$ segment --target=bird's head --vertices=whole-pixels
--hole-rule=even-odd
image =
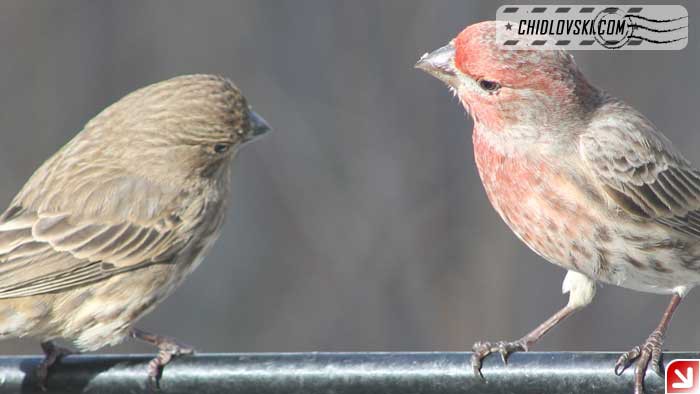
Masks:
[[[270,130],[265,121],[253,111],[240,91],[227,79],[211,75],[187,75],[156,83],[133,92],[107,108],[88,123],[76,142],[71,144],[72,149],[89,149],[130,170],[145,175],[156,172],[163,176],[186,178],[199,176],[209,178],[227,175],[229,164],[239,147],[253,140]]]
[[[588,104],[584,102],[595,95],[594,88],[587,83],[576,66],[571,55],[562,50],[505,50],[496,41],[496,27],[507,22],[486,21],[469,26],[445,46],[423,56],[416,66],[446,83],[474,118],[475,123],[493,131],[536,125],[541,132],[552,124],[556,124],[555,118],[572,116],[570,112],[580,112]],[[503,26],[500,31],[509,33]]]

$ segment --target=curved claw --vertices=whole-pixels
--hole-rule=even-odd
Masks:
[[[488,355],[488,348],[490,347],[487,343],[477,342],[473,344],[472,350],[471,363],[474,375],[478,377],[482,380],[486,380],[485,379],[481,371],[482,364],[482,360]]]
[[[636,346],[629,351],[620,356],[615,366],[615,372],[619,377],[632,363],[636,361],[636,365],[634,371],[634,394],[643,394],[643,383],[647,368],[650,366],[652,370],[660,376],[663,376],[661,364],[662,352],[663,334],[658,331],[654,331],[641,346]]]
[[[159,347],[159,351],[156,357],[149,362],[147,370],[148,374],[148,385],[151,391],[160,391],[160,382],[165,366],[169,364],[176,357],[191,355],[196,351],[190,346],[179,343],[173,338],[153,334],[134,328],[131,332],[132,336]]]
[[[79,354],[79,352],[66,348],[57,346],[51,341],[41,342],[41,346],[45,356],[41,363],[36,367],[36,373],[39,383],[39,388],[43,391],[47,391],[47,387],[50,368],[61,361],[66,356],[74,354]]]
[[[498,350],[499,353],[501,357],[502,361],[504,365],[507,365],[508,359],[509,354],[505,347],[503,343],[499,343]]]
[[[615,365],[615,369],[614,371],[617,376],[621,376],[628,367],[638,358],[641,353],[641,346],[636,346],[629,351],[621,355],[618,359]]]
[[[487,342],[476,342],[472,348],[473,353],[471,359],[472,368],[474,372],[474,374],[483,380],[485,379],[481,371],[482,363],[483,359],[493,353],[498,352],[500,355],[504,365],[507,365],[509,356],[513,353],[519,351],[528,351],[528,347],[525,341],[521,340],[511,342],[501,341],[495,343]]]
[[[614,371],[615,375],[617,376],[621,376],[627,368],[629,365],[630,364],[626,363],[623,365],[620,364],[620,360],[619,359],[615,366]]]
[[[481,371],[481,367],[482,365],[481,361],[476,355],[472,355],[471,362],[474,375],[481,379],[483,381],[485,381],[485,377],[483,375]]]

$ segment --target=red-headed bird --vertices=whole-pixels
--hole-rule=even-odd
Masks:
[[[563,282],[563,292],[569,292],[568,304],[527,335],[514,342],[476,342],[472,362],[475,373],[480,374],[482,358],[498,351],[505,360],[510,352],[527,350],[555,325],[592,301],[598,281],[640,291],[671,295],[671,301],[658,326],[643,344],[622,355],[614,368],[619,375],[635,361],[634,393],[641,393],[647,365],[659,374],[663,338],[674,311],[688,291],[700,282],[700,174],[653,124],[633,108],[589,83],[576,65],[571,55],[561,50],[504,50],[496,44],[497,22],[488,21],[469,26],[447,45],[422,57],[416,66],[446,83],[474,119],[473,142],[477,168],[490,202],[517,237],[543,258],[568,270]]]

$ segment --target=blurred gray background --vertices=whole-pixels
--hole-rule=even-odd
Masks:
[[[476,339],[517,339],[567,302],[560,289],[564,271],[543,261],[518,241],[489,205],[474,166],[471,141],[471,121],[443,84],[412,67],[421,54],[445,44],[466,25],[495,17],[497,2],[485,1],[248,1],[209,2],[179,1],[4,1],[0,3],[0,180],[0,202],[6,206],[33,171],[100,110],[136,88],[183,73],[218,73],[232,78],[276,132],[242,151],[235,162],[233,204],[223,235],[211,254],[182,287],[139,325],[143,328],[176,337],[203,352],[314,351],[387,351],[468,350]],[[700,38],[694,25],[700,6],[685,3],[691,17],[689,45],[682,51],[577,52],[576,59],[591,81],[633,104],[661,128],[693,162],[700,165]],[[546,336],[537,350],[626,350],[646,338],[658,321],[669,298],[605,286],[592,305]],[[700,350],[700,292],[695,292],[682,304],[669,332],[670,349]],[[0,354],[40,352],[36,339],[0,342]],[[105,351],[152,352],[150,347],[131,342]]]

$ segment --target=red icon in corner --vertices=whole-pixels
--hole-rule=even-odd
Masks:
[[[667,394],[677,394],[700,393],[700,360],[696,359],[677,359],[670,362],[666,367],[665,382],[665,389]]]

